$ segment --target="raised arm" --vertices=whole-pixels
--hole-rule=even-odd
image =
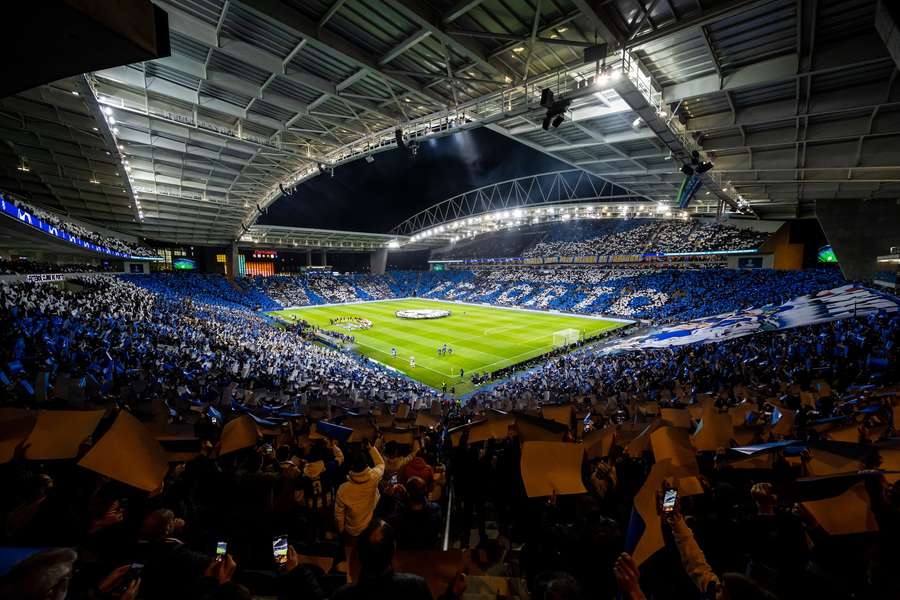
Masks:
[[[375,466],[371,470],[374,474],[376,479],[379,480],[383,478],[385,470],[385,463],[378,449],[370,445],[369,452]]]

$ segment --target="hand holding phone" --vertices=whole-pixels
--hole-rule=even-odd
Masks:
[[[217,542],[215,555],[216,561],[221,562],[225,557],[227,553],[227,541],[221,540]]]
[[[284,567],[287,563],[288,545],[288,539],[286,535],[278,535],[273,538],[273,555],[276,565],[280,568]]]
[[[662,506],[662,514],[672,514],[675,510],[678,496],[677,489],[671,488],[664,491]]]

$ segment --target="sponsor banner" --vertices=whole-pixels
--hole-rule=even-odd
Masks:
[[[49,274],[29,274],[25,275],[26,281],[32,283],[38,283],[55,282],[62,281],[66,278],[64,274],[56,273],[51,273]]]
[[[774,331],[821,323],[883,311],[891,312],[900,310],[900,299],[866,288],[852,284],[800,297],[778,306],[771,305],[708,317],[658,329],[647,334],[630,338],[609,347],[608,351],[632,350],[648,348],[664,348],[696,343],[706,343],[726,340],[766,331]]]

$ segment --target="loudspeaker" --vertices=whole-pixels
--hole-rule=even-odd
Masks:
[[[542,89],[541,96],[540,105],[545,108],[549,109],[553,105],[554,101],[554,94],[552,90],[548,88]]]
[[[604,60],[607,54],[607,43],[602,43],[604,44],[595,45],[584,48],[583,55],[583,60],[584,64],[602,61]]]

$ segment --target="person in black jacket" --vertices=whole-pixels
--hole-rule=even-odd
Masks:
[[[410,573],[396,573],[393,569],[393,558],[396,547],[394,530],[387,522],[375,518],[359,537],[358,545],[361,568],[358,579],[355,583],[346,585],[336,591],[332,600],[432,600],[432,594],[424,578]]]

